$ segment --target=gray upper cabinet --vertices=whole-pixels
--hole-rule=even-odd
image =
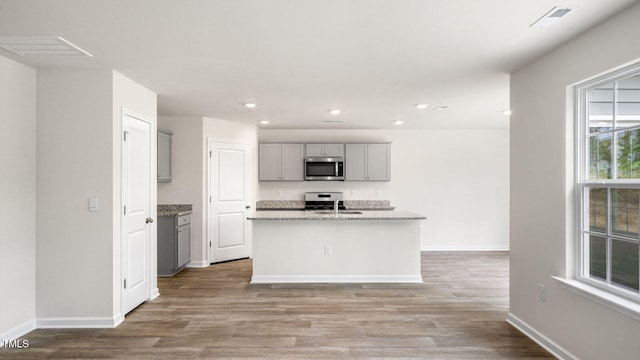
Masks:
[[[367,180],[382,181],[390,181],[390,144],[367,144]]]
[[[350,181],[390,181],[390,143],[383,143],[381,144],[346,144],[345,173],[345,180]]]
[[[337,144],[333,143],[331,144],[306,144],[306,157],[344,157],[344,144]]]
[[[281,144],[259,144],[259,180],[281,180]]]
[[[282,180],[303,180],[304,176],[304,150],[302,144],[282,144],[282,165],[281,170],[282,176]]]
[[[162,131],[158,131],[157,136],[157,182],[172,182],[172,138],[173,134],[169,132]]]
[[[259,180],[268,180],[272,181],[285,180],[303,180],[304,172],[304,148],[303,144],[278,144],[264,143],[259,145]]]
[[[350,181],[366,180],[366,144],[346,144],[346,153],[345,180],[347,181],[352,180]]]

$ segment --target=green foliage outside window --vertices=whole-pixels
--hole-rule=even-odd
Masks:
[[[640,178],[640,130],[636,129],[629,131],[624,131],[619,134],[617,143],[618,147],[617,161],[618,179],[636,179]]]

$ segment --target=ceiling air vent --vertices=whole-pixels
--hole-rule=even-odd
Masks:
[[[0,47],[22,56],[53,56],[76,57],[93,57],[90,53],[69,42],[61,37],[51,36],[46,37],[44,36],[39,37],[27,36],[0,36]]]
[[[570,14],[579,8],[575,6],[558,6],[553,8],[540,18],[530,25],[530,27],[546,27],[552,25],[562,19],[566,18]]]

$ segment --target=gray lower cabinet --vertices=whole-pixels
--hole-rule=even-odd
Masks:
[[[172,276],[181,271],[190,260],[191,214],[184,215],[164,216],[158,216],[158,223],[157,232],[158,230],[157,254],[158,276]]]

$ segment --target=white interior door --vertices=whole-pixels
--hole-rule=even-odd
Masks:
[[[150,217],[151,197],[151,123],[123,111],[122,158],[122,282],[122,313],[125,315],[150,297],[150,238],[152,222]]]
[[[250,207],[252,199],[251,176],[251,146],[246,144],[210,141],[209,146],[210,153],[209,164],[209,259],[211,263],[244,258],[251,256],[251,243],[250,224],[246,217],[246,212]]]

